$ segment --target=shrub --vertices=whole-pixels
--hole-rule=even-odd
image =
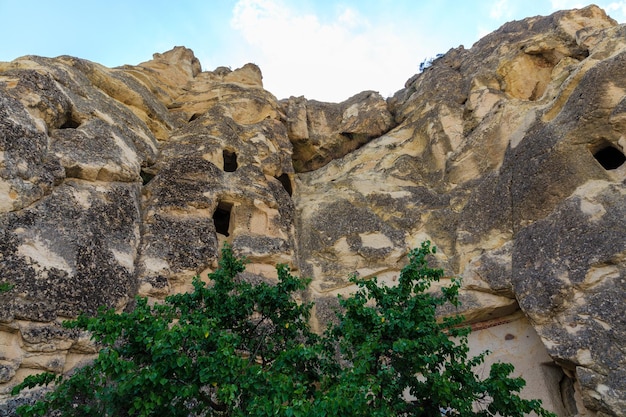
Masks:
[[[101,349],[96,361],[68,377],[45,374],[31,376],[13,390],[15,395],[26,387],[54,384],[54,388],[42,401],[19,408],[18,413],[23,416],[41,416],[55,409],[64,416],[397,416],[522,416],[532,411],[542,416],[553,416],[541,407],[540,401],[521,399],[518,394],[525,382],[520,378],[510,378],[513,365],[500,363],[492,366],[488,377],[480,379],[473,370],[483,363],[485,354],[468,358],[467,328],[462,326],[462,316],[437,319],[436,308],[449,302],[457,306],[460,281],[456,280],[439,294],[428,293],[431,283],[442,278],[443,270],[428,268],[426,257],[436,250],[427,242],[409,253],[409,262],[401,272],[397,286],[389,287],[372,280],[350,278],[358,290],[352,295],[341,299],[336,321],[320,336],[309,329],[311,303],[297,303],[294,296],[307,288],[308,280],[292,276],[285,265],[278,265],[278,283],[253,285],[240,278],[245,263],[234,256],[230,246],[224,247],[218,269],[209,275],[209,285],[195,277],[193,292],[170,296],[161,304],[150,305],[146,299],[138,298],[133,311],[120,313],[103,309],[94,317],[81,316],[65,326],[89,331]]]

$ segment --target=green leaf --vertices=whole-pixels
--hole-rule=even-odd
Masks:
[[[543,417],[551,416],[538,401],[521,399],[518,394],[524,385],[523,379],[510,377],[514,366],[502,363],[494,364],[485,379],[471,371],[484,362],[485,353],[468,357],[467,334],[461,315],[438,320],[437,309],[447,303],[457,306],[461,280],[455,279],[437,295],[429,292],[431,284],[443,278],[443,270],[428,267],[428,259],[437,249],[426,242],[409,252],[407,265],[402,269],[396,286],[389,287],[373,279],[350,278],[356,289],[353,294],[337,299],[341,308],[325,332],[319,336],[310,330],[312,304],[298,302],[301,291],[305,291],[310,280],[292,276],[287,265],[277,265],[278,280],[275,285],[248,283],[238,275],[245,269],[245,260],[235,258],[232,246],[224,245],[218,268],[208,276],[209,286],[198,277],[193,278],[193,292],[168,296],[163,303],[150,304],[146,298],[137,298],[134,311],[119,313],[102,307],[94,317],[82,316],[63,324],[67,327],[89,331],[102,348],[93,364],[79,370],[67,379],[46,373],[29,377],[12,391],[15,395],[25,388],[54,384],[54,390],[36,404],[20,407],[20,415],[33,416],[56,412],[66,416],[112,415],[155,416],[221,415],[244,416],[361,416],[440,415],[442,407],[464,416],[521,416],[533,412]],[[477,414],[474,410],[477,399],[490,399]],[[407,391],[416,399],[411,402],[405,400]]]

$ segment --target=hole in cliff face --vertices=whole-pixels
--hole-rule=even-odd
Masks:
[[[200,113],[194,113],[190,118],[188,122],[191,122],[197,119],[201,116],[203,115]]]
[[[81,123],[80,122],[73,114],[69,113],[67,114],[66,115],[66,119],[64,123],[58,128],[62,129],[74,129],[79,127]]]
[[[80,166],[76,165],[75,166],[67,167],[65,169],[65,177],[68,178],[82,178],[83,174],[83,170]]]
[[[576,398],[574,380],[565,374],[564,373],[561,380],[559,383],[559,387],[564,408],[568,415],[575,416],[573,415],[578,415],[578,409],[576,403]]]
[[[154,178],[155,174],[148,172],[144,170],[140,170],[140,175],[142,179],[142,185],[144,186],[146,185]]]
[[[231,213],[233,205],[232,203],[224,202],[220,202],[213,215],[213,219],[215,227],[216,233],[220,234],[227,237],[231,234],[229,232],[230,226]]]
[[[626,157],[620,150],[615,147],[611,145],[607,145],[593,153],[594,158],[601,164],[604,169],[609,170],[613,170],[618,168],[623,165],[626,161]]]
[[[275,178],[281,183],[283,187],[289,195],[290,196],[292,196],[293,190],[291,180],[287,174],[283,173],[283,174]]]
[[[224,150],[223,152],[224,170],[226,172],[235,172],[238,167],[237,158],[237,154],[234,152],[228,150]]]

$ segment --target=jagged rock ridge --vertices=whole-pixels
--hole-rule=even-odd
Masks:
[[[260,68],[250,64],[233,71],[223,67],[203,72],[192,51],[179,46],[142,64],[111,69],[74,57],[47,58],[28,56],[0,65],[0,281],[15,285],[0,301],[0,396],[29,374],[43,370],[65,372],[87,360],[94,351],[85,335],[72,334],[58,326],[62,320],[103,305],[124,309],[135,294],[157,298],[190,288],[191,277],[214,269],[220,245],[226,240],[251,261],[246,273],[250,279],[274,279],[274,263],[289,263],[296,272],[314,278],[306,297],[316,302],[315,326],[331,318],[337,294],[352,290],[347,279],[352,272],[394,283],[408,249],[429,238],[441,251],[436,261],[451,274],[464,278],[463,312],[476,330],[471,341],[475,349],[491,348],[496,359],[511,360],[530,383],[528,395],[539,396],[559,415],[626,416],[626,322],[623,315],[626,284],[626,156],[626,30],[595,6],[506,24],[468,49],[452,49],[388,100],[369,90],[336,105],[293,97],[280,101],[263,89]]]

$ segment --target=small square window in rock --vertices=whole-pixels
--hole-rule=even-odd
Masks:
[[[233,172],[237,170],[238,166],[237,158],[237,154],[233,151],[225,150],[223,150],[223,168],[225,172]]]
[[[213,215],[213,219],[216,232],[217,233],[227,237],[230,235],[229,231],[230,229],[231,213],[233,205],[232,203],[224,202],[220,202],[217,207]]]
[[[623,165],[626,161],[626,157],[620,150],[615,147],[611,145],[606,145],[593,153],[594,158],[601,164],[604,169],[609,170],[613,170],[618,168]]]

